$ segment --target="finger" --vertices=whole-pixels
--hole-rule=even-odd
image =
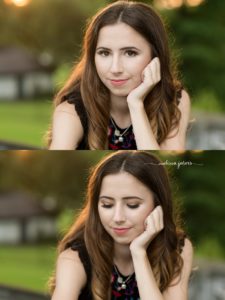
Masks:
[[[158,205],[154,211],[153,219],[154,219],[155,226],[158,232],[160,229],[160,210]]]
[[[154,61],[154,71],[155,77],[154,79],[156,84],[161,80],[160,69],[160,61],[158,57],[156,57]]]
[[[143,81],[148,83],[148,84],[153,82],[152,74],[152,70],[151,69],[150,64],[144,69],[143,74]]]
[[[153,59],[149,64],[146,69],[146,76],[148,76],[148,73],[151,80],[154,85],[158,83],[160,79],[160,63],[158,57],[157,57]]]
[[[162,207],[160,205],[158,210],[159,216],[159,226],[161,230],[164,228],[163,213]]]
[[[156,57],[156,62],[155,60],[156,66],[156,79],[158,83],[161,79],[161,68],[160,61],[158,57]]]
[[[146,231],[151,231],[153,234],[155,231],[155,224],[153,216],[153,213],[152,213],[147,217],[146,222]]]

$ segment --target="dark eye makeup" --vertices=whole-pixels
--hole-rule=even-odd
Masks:
[[[141,205],[139,204],[131,204],[127,203],[126,205],[131,209],[135,209],[139,207]],[[106,208],[112,208],[113,206],[113,204],[102,203],[101,206],[101,207]]]

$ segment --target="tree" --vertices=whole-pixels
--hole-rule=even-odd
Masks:
[[[185,82],[192,93],[197,94],[203,91],[213,91],[220,101],[221,107],[225,108],[224,93],[225,95],[225,71],[225,62],[224,58],[225,46],[225,2],[220,0],[209,1],[205,0],[199,7],[192,8],[187,6],[183,6],[179,9],[173,10],[166,13],[171,27],[176,39],[176,46],[182,63],[181,68],[182,73]]]

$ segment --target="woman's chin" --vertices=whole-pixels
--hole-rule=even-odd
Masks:
[[[110,91],[111,93],[111,95],[118,97],[124,97],[122,98],[126,97],[126,99],[129,94],[129,92],[125,91]]]

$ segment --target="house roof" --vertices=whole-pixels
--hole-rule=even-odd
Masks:
[[[35,216],[46,215],[56,215],[59,211],[55,209],[49,210],[45,209],[41,201],[32,195],[28,193],[19,191],[11,191],[9,192],[1,192],[0,195],[0,219],[7,218],[27,218]]]
[[[29,51],[23,48],[16,47],[12,47],[0,46],[0,74],[23,74],[28,72],[39,71],[52,71],[53,69],[53,65],[45,65],[34,55]]]

